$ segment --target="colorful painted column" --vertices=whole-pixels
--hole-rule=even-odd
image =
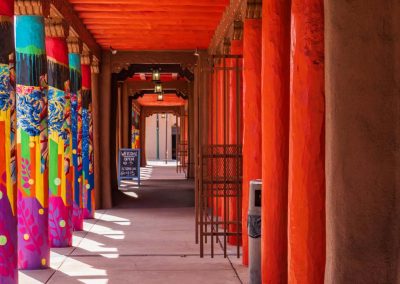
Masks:
[[[46,54],[43,9],[42,5],[45,1],[32,2],[16,0],[15,9],[16,61],[16,90],[17,96],[16,100],[17,120],[17,162],[18,210],[18,265],[20,269],[32,269],[47,268],[49,264],[50,248],[48,238],[48,169],[47,160],[48,152],[47,117]]]
[[[91,85],[91,59],[89,53],[84,53],[81,58],[82,84],[82,148],[83,170],[82,174],[83,184],[82,192],[83,194],[83,198],[84,218],[89,219],[94,218],[94,211],[95,207],[94,204],[95,200],[94,191],[94,167],[93,144],[93,119]]]
[[[249,184],[251,180],[257,179],[261,179],[261,168],[262,164],[261,151],[261,134],[262,130],[261,119],[261,38],[262,22],[260,18],[261,14],[261,3],[258,4],[248,5],[247,14],[244,23],[243,48],[243,143],[243,163],[242,218],[243,257],[243,263],[248,265],[248,230],[247,226],[248,222],[249,194]]]
[[[91,67],[92,99],[92,104],[93,130],[93,144],[92,148],[93,154],[94,184],[99,185],[101,180],[100,165],[101,156],[98,150],[100,141],[100,128],[99,124],[100,116],[99,103],[100,105],[99,88],[99,72],[100,74],[99,65],[99,61],[94,55]],[[97,188],[95,191],[95,200],[94,202],[95,206],[95,210],[101,203],[101,191]],[[138,143],[138,148],[140,148],[140,140]],[[139,120],[138,122],[139,126]]]
[[[324,9],[323,0],[292,0],[291,61],[290,127],[289,142],[289,191],[288,204],[289,208],[288,229],[288,283],[323,283],[325,266],[325,135],[325,115],[324,52]]]
[[[81,69],[81,62],[82,42],[77,38],[73,37],[69,37],[67,41],[68,45],[69,58],[70,82],[71,115],[72,146],[73,181],[73,214],[72,218],[73,228],[75,231],[79,231],[83,230],[83,213],[82,190],[82,158],[81,154],[82,134],[82,105],[81,88],[82,84]]]
[[[72,245],[72,186],[73,180],[72,151],[72,139],[70,113],[69,72],[68,49],[66,41],[68,34],[68,27],[62,19],[56,18],[49,18],[45,20],[47,64],[48,68],[48,101],[49,165],[49,239],[51,247],[67,247]]]
[[[261,101],[262,109],[261,121],[262,125],[262,178],[265,190],[262,195],[262,283],[287,283],[288,264],[287,259],[288,191],[289,136],[289,108],[290,86],[290,14],[291,0],[269,0],[263,2],[262,13],[262,97]]]
[[[12,18],[14,14],[14,0],[10,1],[2,1],[0,4],[0,37],[2,41],[0,44],[0,221],[0,275],[1,283],[10,284],[18,284],[17,257],[17,198],[15,146],[16,112],[15,107],[14,75],[13,62],[10,62],[14,49],[13,23]]]
[[[228,103],[229,107],[228,114],[229,127],[228,132],[228,144],[235,145],[241,145],[242,139],[242,102],[241,104],[243,94],[242,83],[242,59],[231,58],[227,60],[229,68],[233,69],[228,72],[229,76],[229,88],[228,92],[229,96]],[[234,21],[234,27],[233,38],[231,42],[230,51],[230,55],[243,55],[243,43],[242,39],[243,31],[243,21]],[[230,197],[228,202],[229,206],[229,221],[234,222],[237,218],[238,213],[237,206],[237,197]],[[230,170],[235,177],[237,173],[240,177],[242,173],[238,173],[235,171],[239,170],[236,163],[236,159],[231,160]],[[235,236],[228,236],[228,244],[235,245],[242,241]],[[234,224],[229,224],[229,233],[237,232],[237,226]],[[239,190],[235,183],[234,188],[235,192]],[[241,211],[239,215],[241,217]]]

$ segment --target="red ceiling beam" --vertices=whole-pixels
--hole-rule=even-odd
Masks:
[[[138,24],[149,24],[147,25],[156,24],[163,24],[168,25],[166,24],[175,25],[190,25],[203,24],[207,21],[207,24],[214,24],[216,27],[218,23],[218,19],[210,19],[206,21],[203,19],[195,19],[191,20],[187,19],[154,19],[150,21],[145,21],[142,19],[130,19],[128,22],[124,19],[82,19],[85,25],[93,24],[98,25],[119,25],[123,24],[130,25],[137,23]]]
[[[155,31],[153,32],[162,31],[169,31],[173,30],[178,32],[183,31],[214,31],[216,27],[206,26],[184,26],[162,25],[154,25],[150,26],[146,25],[127,25],[119,24],[121,25],[107,26],[109,25],[104,26],[96,25],[87,25],[86,27],[91,30],[92,34],[101,33],[108,33],[116,31],[121,32],[131,32],[129,31],[134,30]],[[123,30],[126,29],[126,31]]]
[[[142,19],[147,20],[164,18],[171,19],[186,19],[190,20],[195,19],[202,19],[206,21],[213,18],[217,19],[221,17],[221,13],[211,12],[207,13],[203,12],[190,14],[185,12],[160,12],[144,11],[139,12],[121,12],[117,13],[109,12],[80,12],[79,15],[81,18],[90,19],[129,19],[127,20],[136,19]]]
[[[143,5],[134,5],[128,4],[124,5],[118,4],[101,4],[103,5],[95,4],[84,4],[80,5],[76,5],[75,10],[79,12],[137,12],[146,11],[163,12],[167,11],[172,12],[183,12],[190,13],[207,12],[211,12],[222,13],[225,8],[221,6],[206,6],[170,5],[159,5],[155,6]]]
[[[181,5],[205,6],[209,5],[226,7],[229,3],[230,0],[221,0],[217,1],[213,0],[159,0],[155,1],[146,1],[145,4],[148,5],[152,5],[156,6],[161,5],[174,5],[172,4]],[[137,5],[139,6],[144,4],[144,0],[69,0],[70,3],[75,5],[84,4],[126,4]]]

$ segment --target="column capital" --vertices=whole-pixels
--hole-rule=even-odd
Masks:
[[[90,51],[83,50],[85,51],[82,52],[81,59],[81,64],[86,65],[91,65],[92,61],[92,56]]]
[[[15,11],[15,15],[27,15],[48,16],[50,12],[50,1],[46,0],[15,0],[14,9]]]
[[[261,19],[262,13],[262,0],[247,0],[246,15],[246,19]]]
[[[80,54],[82,53],[83,45],[82,41],[77,37],[75,37],[71,36],[67,38],[68,52],[71,53],[75,53]]]
[[[99,71],[99,60],[98,62],[97,58],[93,57],[92,63],[91,66],[91,73],[93,74],[97,74],[101,73]]]
[[[233,34],[233,40],[242,40],[243,36],[243,21],[239,19],[234,21]]]
[[[225,55],[230,53],[230,51],[231,41],[229,37],[225,37],[223,43],[223,54],[225,54]]]
[[[69,26],[67,22],[62,18],[58,17],[52,17],[50,18],[45,18],[45,33],[47,37],[58,37],[67,38],[69,35]]]
[[[8,23],[6,22],[12,23],[13,21],[12,17],[5,15],[0,15],[0,23]]]

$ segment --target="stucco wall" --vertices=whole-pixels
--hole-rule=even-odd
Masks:
[[[327,250],[326,283],[399,283],[399,253],[400,221],[399,214],[400,204],[399,193],[400,189],[399,178],[400,91],[399,86],[400,48],[399,1],[391,0],[326,0],[325,5],[326,33],[326,76],[327,134],[326,138],[327,201]]]
[[[157,115],[155,114],[146,118],[146,156],[147,160],[156,160],[157,157],[156,152],[157,136],[156,133],[156,119]],[[162,118],[162,114],[159,114],[159,155],[160,160],[165,160],[165,155],[166,133],[166,118]],[[172,160],[172,127],[176,122],[176,116],[171,114],[166,114],[168,121],[168,125],[167,129],[168,131],[167,136],[168,140],[167,142],[168,156],[168,160]]]

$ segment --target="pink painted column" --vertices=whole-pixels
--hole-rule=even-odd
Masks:
[[[17,259],[17,193],[16,180],[15,137],[16,121],[15,98],[15,87],[14,61],[10,62],[10,58],[14,54],[13,22],[12,18],[14,14],[14,0],[9,0],[0,2],[0,35],[2,48],[0,50],[0,275],[1,283],[12,284],[18,283]]]
[[[323,283],[325,267],[325,148],[325,93],[324,70],[324,11],[323,0],[292,0],[292,6],[291,73],[290,116],[289,154],[289,192],[288,257],[289,266],[288,277],[289,283]]]

